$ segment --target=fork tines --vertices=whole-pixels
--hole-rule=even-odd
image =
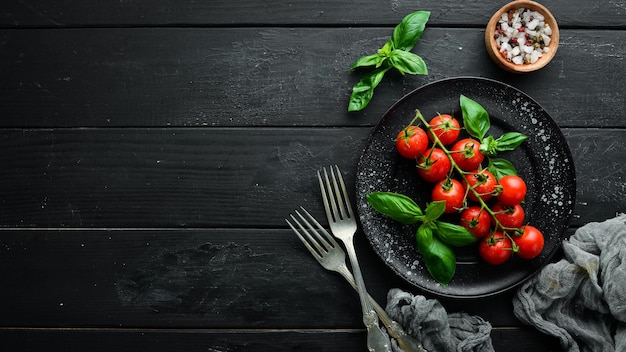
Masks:
[[[323,177],[319,170],[317,173],[320,187],[325,208],[332,210],[332,214],[330,214],[335,221],[339,221],[348,218],[354,217],[351,204],[349,199],[347,190],[340,170],[337,165],[335,165],[330,167],[330,179],[326,167],[322,169],[323,173]],[[328,199],[331,199],[330,205]]]
[[[328,252],[331,248],[339,246],[335,239],[333,237],[304,207],[300,207],[306,218],[297,209],[295,212],[300,220],[299,220],[292,214],[290,214],[292,221],[296,224],[299,229],[296,228],[289,220],[285,219],[288,224],[312,254],[319,256]]]

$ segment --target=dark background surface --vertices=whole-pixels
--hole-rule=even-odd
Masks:
[[[577,201],[568,234],[588,222],[605,220],[626,209],[625,156],[625,69],[626,7],[620,1],[544,1],[561,26],[561,44],[554,60],[539,72],[523,75],[507,74],[490,61],[483,44],[484,26],[492,13],[505,3],[442,1],[211,1],[25,1],[4,1],[0,15],[0,316],[0,349],[6,351],[111,351],[364,351],[365,339],[357,296],[339,276],[322,270],[282,220],[302,204],[321,220],[324,216],[314,172],[325,165],[338,164],[353,191],[357,160],[369,134],[388,107],[413,89],[445,77],[476,76],[498,79],[527,93],[549,112],[566,137],[576,165]],[[359,75],[348,70],[356,58],[379,49],[404,15],[417,10],[432,11],[426,31],[413,51],[425,59],[430,74],[426,76],[386,75],[371,103],[363,112],[347,113],[348,96]],[[511,291],[490,298],[467,300],[441,299],[448,312],[465,311],[491,321],[496,351],[561,351],[557,341],[521,324],[512,314]],[[357,249],[370,293],[382,304],[389,288],[399,287],[419,294],[384,266],[361,234],[356,236]]]

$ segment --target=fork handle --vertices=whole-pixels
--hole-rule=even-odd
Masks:
[[[401,348],[404,352],[428,352],[422,345],[420,342],[409,335],[405,332],[400,324],[390,318],[382,307],[379,306],[374,299],[370,295],[370,299],[375,310],[378,314],[381,320],[387,329],[389,333],[398,343]]]
[[[357,291],[359,295],[361,302],[362,310],[364,315],[369,314],[373,309],[371,304],[369,300],[364,281],[357,258],[356,253],[352,240],[348,241],[344,241],[348,254],[351,264],[353,274],[356,285]],[[364,323],[368,324],[367,323],[364,317]]]
[[[390,340],[385,336],[380,327],[377,313],[374,310],[370,301],[370,297],[366,290],[363,278],[357,258],[352,238],[344,241],[350,260],[357,289],[361,303],[363,315],[363,320],[368,332],[368,349],[373,352],[391,352]]]
[[[379,304],[375,300],[375,299],[368,294],[369,300],[374,310],[378,315],[381,321],[386,327],[388,332],[398,343],[401,349],[405,352],[428,352],[422,345],[420,342],[405,332],[400,324],[393,320]],[[336,271],[342,275],[355,290],[357,290],[357,286],[354,277],[347,267],[343,266]]]

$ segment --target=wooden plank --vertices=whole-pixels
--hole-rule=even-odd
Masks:
[[[322,210],[314,174],[321,167],[337,163],[345,171],[349,186],[353,185],[358,158],[370,131],[369,127],[356,128],[275,128],[101,129],[0,130],[0,162],[6,166],[0,169],[0,193],[4,196],[0,216],[0,224],[4,227],[101,228],[226,227],[285,227],[283,217],[300,205]],[[578,178],[578,196],[572,226],[605,219],[626,208],[626,190],[623,179],[623,172],[626,131],[622,129],[563,129],[572,150]]]
[[[83,351],[107,351],[131,352],[142,351],[167,352],[184,350],[189,352],[200,351],[222,352],[229,351],[256,351],[261,352],[300,351],[307,352],[363,351],[365,344],[365,333],[361,330],[322,330],[253,331],[205,330],[128,330],[116,329],[112,330],[100,329],[95,330],[73,329],[62,330],[8,329],[0,329],[0,337],[6,350],[33,351],[53,351],[61,345],[66,352]],[[553,352],[562,350],[555,340],[530,329],[494,329],[491,334],[495,351],[523,352],[531,350],[538,352]]]
[[[3,230],[0,239],[0,265],[3,273],[0,282],[0,326],[30,328],[113,328],[138,329],[142,328],[261,329],[300,329],[361,328],[360,309],[357,294],[338,274],[326,271],[313,259],[291,230],[251,229],[164,230]],[[362,235],[358,235],[355,242],[369,292],[384,308],[388,291],[393,287],[431,298],[437,298],[405,283],[382,263]],[[519,327],[523,325],[513,316],[512,300],[514,289],[496,296],[473,300],[439,299],[449,313],[460,312],[481,316],[496,327]]]
[[[426,0],[418,2],[401,0],[382,3],[374,0],[360,0],[357,6],[353,1],[319,1],[313,2],[299,1],[286,3],[278,0],[267,0],[260,3],[254,0],[220,1],[165,0],[153,1],[148,0],[111,2],[103,0],[84,2],[31,0],[27,2],[15,0],[3,2],[3,11],[0,15],[0,25],[17,27],[34,26],[47,26],[51,27],[147,25],[157,26],[168,25],[202,26],[209,25],[348,25],[396,25],[404,15],[417,10],[432,10],[432,23],[436,25],[467,26],[485,26],[491,14],[509,1],[466,3],[460,3],[454,0]],[[566,3],[553,0],[547,0],[542,2],[556,17],[561,26],[624,27],[623,17],[626,13],[624,8],[619,2],[608,0],[597,0],[592,2],[581,0],[573,0]]]
[[[562,127],[626,127],[624,115],[626,80],[622,54],[625,50],[626,31],[602,30],[562,30],[562,44],[553,62],[539,72],[523,75],[507,74],[493,64],[484,49],[482,28],[428,28],[414,51],[424,58],[429,69],[429,76],[403,76],[390,72],[377,89],[372,103],[362,112],[347,113],[347,104],[352,87],[360,77],[360,73],[349,72],[349,68],[358,57],[376,51],[391,33],[389,28],[336,29],[332,28],[254,28],[212,29],[190,28],[111,29],[0,30],[0,65],[4,70],[0,92],[0,127],[124,127],[282,126],[330,125],[335,126],[373,126],[393,103],[409,92],[427,83],[444,78],[469,75],[493,78],[517,87],[538,101]],[[594,80],[589,77],[589,67],[594,67]]]

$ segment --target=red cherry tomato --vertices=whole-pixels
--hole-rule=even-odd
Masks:
[[[519,228],[523,225],[525,214],[524,210],[520,204],[516,204],[512,206],[508,206],[503,204],[499,202],[492,206],[492,210],[495,214],[495,217],[502,226],[509,228]]]
[[[480,142],[471,138],[465,138],[455,143],[451,148],[451,157],[460,168],[464,171],[470,171],[478,168],[484,159],[484,156],[480,150]]]
[[[491,224],[491,217],[487,211],[478,206],[470,206],[461,213],[460,220],[460,224],[464,227],[477,238],[482,238],[488,235],[490,230]]]
[[[432,119],[429,123],[431,127],[432,135],[430,132],[428,136],[431,141],[435,141],[432,134],[436,135],[443,145],[447,145],[451,144],[456,141],[459,136],[460,132],[460,125],[457,119],[450,115],[446,114],[440,114]]]
[[[501,203],[505,205],[515,205],[521,203],[525,198],[527,189],[525,181],[521,177],[514,175],[508,175],[503,177],[499,180],[500,192],[498,198]]]
[[[448,178],[437,183],[434,187],[431,196],[433,201],[438,201],[445,200],[446,204],[444,213],[454,213],[463,207],[465,196],[465,188],[462,183],[454,179]]]
[[[497,182],[495,177],[491,172],[486,169],[472,171],[464,176],[469,187],[473,189],[479,195],[481,199],[485,201],[491,198],[493,195],[497,185]],[[478,199],[471,189],[468,193],[468,198],[473,201],[478,201]]]
[[[513,251],[511,240],[501,232],[497,231],[493,236],[487,238],[479,243],[479,254],[484,261],[492,265],[501,265],[510,259]]]
[[[411,125],[406,127],[401,131],[398,134],[395,141],[396,148],[400,155],[409,159],[415,159],[425,152],[428,147],[428,138],[425,131],[420,127]]]
[[[447,177],[451,169],[451,163],[444,151],[439,148],[431,148],[424,153],[418,160],[417,166],[419,175],[427,182],[437,182]]]
[[[544,247],[544,237],[540,230],[532,226],[528,225],[524,227],[524,231],[522,235],[514,235],[513,240],[517,246],[517,255],[522,258],[527,259],[531,259],[537,257],[542,251]]]

